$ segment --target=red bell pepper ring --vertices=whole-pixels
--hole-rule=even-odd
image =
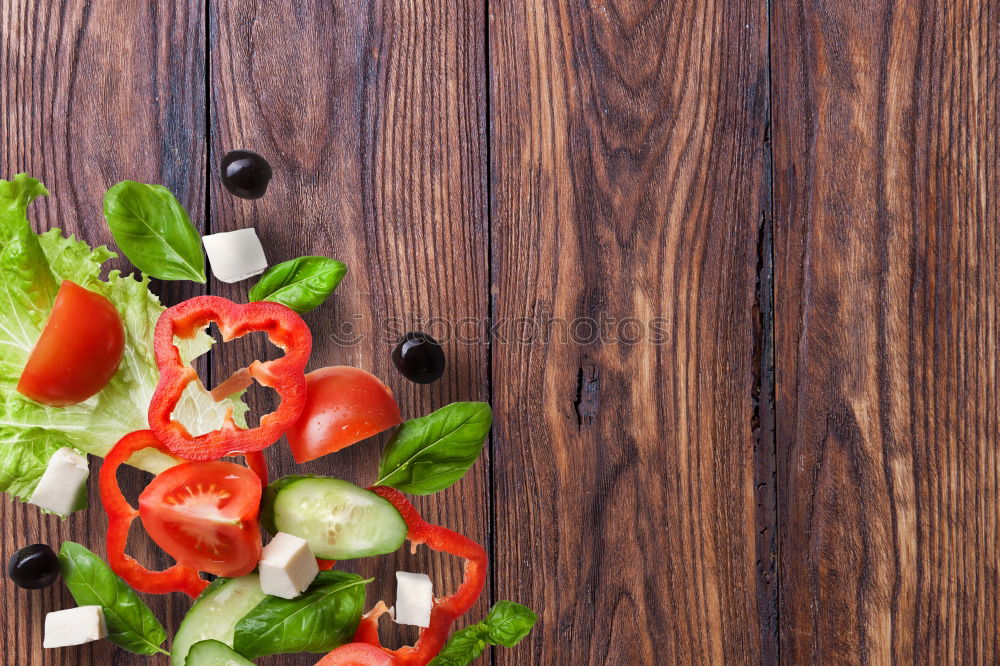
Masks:
[[[106,540],[108,560],[112,569],[133,588],[141,592],[160,594],[179,590],[193,598],[198,596],[209,583],[201,578],[195,569],[179,564],[158,572],[150,571],[125,552],[131,523],[139,516],[138,510],[129,504],[121,492],[116,475],[119,467],[138,451],[151,448],[170,454],[169,450],[148,429],[131,433],[120,440],[106,457],[100,471],[99,482],[100,497],[109,522]]]
[[[429,627],[421,629],[418,641],[413,645],[394,650],[388,650],[382,646],[378,634],[378,618],[381,613],[379,608],[363,617],[353,639],[355,643],[366,643],[376,647],[394,658],[399,666],[425,666],[441,651],[447,640],[452,624],[475,604],[484,587],[488,560],[486,552],[480,545],[460,534],[442,527],[427,523],[400,491],[386,487],[375,487],[369,489],[392,503],[404,518],[408,528],[407,538],[415,545],[425,544],[432,549],[457,556],[465,560],[463,581],[456,592],[449,596],[434,600]]]
[[[215,296],[200,296],[185,301],[164,311],[158,320],[154,335],[154,352],[161,376],[149,407],[148,418],[151,429],[173,454],[190,461],[212,461],[227,455],[235,455],[262,450],[277,441],[300,416],[306,400],[305,367],[309,359],[312,341],[309,329],[300,316],[286,306],[271,302],[257,302],[243,305]],[[196,371],[183,363],[173,338],[191,338],[214,320],[218,326],[224,342],[257,331],[265,332],[272,343],[285,351],[284,355],[272,361],[254,361],[247,369],[249,376],[278,393],[281,403],[275,411],[262,417],[257,428],[240,428],[229,413],[220,429],[193,437],[182,424],[172,419],[172,415],[187,385],[198,379]]]
[[[269,471],[264,457],[262,453],[258,451],[244,454],[244,458],[248,468],[255,473],[260,480],[262,488],[266,488],[269,483]]]
[[[131,433],[120,440],[104,459],[99,476],[99,491],[102,504],[108,517],[109,524],[106,538],[108,562],[113,571],[139,592],[158,594],[180,591],[195,599],[210,583],[202,579],[196,569],[177,563],[165,570],[156,572],[149,570],[125,552],[130,528],[133,522],[139,515],[139,511],[128,503],[118,486],[117,469],[137,452],[149,448],[155,449],[170,455],[170,451],[149,429]],[[246,454],[247,465],[261,480],[262,484],[267,484],[267,466],[261,453]]]

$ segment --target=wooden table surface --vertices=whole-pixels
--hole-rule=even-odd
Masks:
[[[351,363],[371,370],[391,384],[407,417],[455,400],[489,400],[497,417],[487,453],[460,485],[417,504],[428,516],[486,544],[493,559],[489,586],[471,621],[499,598],[526,602],[543,618],[532,636],[516,649],[493,651],[493,664],[1000,664],[1000,493],[998,350],[1000,126],[1000,4],[986,0],[671,0],[385,0],[364,2],[267,0],[0,0],[0,176],[28,170],[54,192],[30,211],[37,228],[61,227],[95,244],[111,242],[100,211],[104,189],[124,178],[166,184],[205,233],[256,226],[273,264],[309,252],[340,258],[351,270],[331,304],[306,316],[318,342],[311,367]],[[2,581],[0,652],[6,665],[141,663],[105,642],[68,650],[41,650],[41,617],[73,602],[61,586],[29,594]],[[1,558],[27,543],[78,540],[101,552],[105,517],[96,508],[62,523],[5,498],[0,506]],[[388,353],[400,332],[423,327],[447,339],[448,369],[442,381],[424,388],[405,382],[391,366]],[[265,199],[235,200],[218,183],[217,160],[231,148],[251,148],[269,157],[277,175]],[[379,577],[383,596],[396,567],[429,570],[443,587],[457,583],[455,563],[423,551],[360,567]],[[308,467],[364,483],[373,477],[381,437]],[[157,284],[166,303],[207,292],[242,300],[247,284]],[[264,352],[259,339],[219,349],[205,372],[216,377]],[[175,629],[188,603],[177,595],[149,600],[169,630]],[[281,444],[269,454],[276,475],[294,468]],[[154,564],[166,562],[137,534],[135,548]],[[261,659],[265,664],[311,664],[315,657]]]

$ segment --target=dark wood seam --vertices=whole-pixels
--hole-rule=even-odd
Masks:
[[[205,198],[205,211],[204,232],[206,236],[212,233],[211,180],[212,163],[211,158],[212,131],[211,122],[211,111],[213,94],[211,80],[211,50],[212,46],[211,25],[211,0],[204,0],[205,4],[204,14],[205,50],[204,58],[205,102]],[[206,377],[207,387],[211,389],[214,385],[213,369],[214,363],[214,347],[206,354]],[[212,280],[211,275],[206,275],[205,293],[210,295],[212,291]]]
[[[493,221],[492,144],[493,136],[491,91],[492,79],[490,32],[490,0],[483,0],[483,36],[485,116],[485,198],[487,233],[487,281],[486,285],[487,295],[488,324],[485,328],[487,367],[487,399],[492,408],[494,402],[493,373],[493,326],[495,319],[493,248]],[[488,445],[488,490],[487,545],[489,556],[489,599],[491,607],[497,600],[496,521],[495,446],[495,428],[490,431]],[[490,648],[490,664],[496,666],[497,656],[495,649]]]
[[[780,535],[778,520],[778,505],[780,494],[777,460],[776,391],[774,260],[774,175],[773,124],[773,2],[765,0],[767,53],[766,58],[766,101],[764,115],[764,178],[762,214],[757,242],[757,279],[756,308],[759,316],[756,334],[759,338],[759,347],[755,350],[756,378],[753,424],[755,428],[755,486],[758,496],[757,526],[758,552],[757,582],[762,664],[781,664],[781,639],[780,596],[781,592]]]

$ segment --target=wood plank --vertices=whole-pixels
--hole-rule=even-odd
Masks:
[[[1,0],[0,13],[0,178],[26,171],[43,180],[53,195],[34,204],[29,215],[38,230],[59,227],[96,245],[113,244],[101,213],[105,189],[125,178],[165,184],[175,192],[197,225],[204,216],[205,170],[204,12],[202,2],[134,4],[127,12],[114,0],[52,2]],[[0,594],[10,602],[0,608],[0,662],[11,665],[38,664],[74,665],[144,663],[147,659],[124,653],[106,640],[79,648],[42,651],[42,632],[44,613],[75,605],[63,584],[36,593],[16,589],[5,576],[0,577]],[[5,564],[14,550],[34,542],[48,543],[57,550],[63,540],[76,540],[103,555],[106,521],[92,480],[89,512],[77,513],[65,522],[5,497],[0,502],[0,559]],[[154,611],[171,633],[188,604],[184,597],[146,597]],[[157,286],[168,303],[200,292],[191,282]],[[151,564],[166,565],[166,558],[140,540],[137,557]],[[137,493],[143,481],[138,473],[129,476],[127,492]],[[99,460],[91,458],[92,479],[96,479]],[[128,269],[128,263],[120,259],[115,266]]]
[[[463,344],[442,325],[430,327],[433,334],[444,339],[449,368],[440,382],[422,387],[407,382],[392,367],[389,354],[402,333],[436,317],[452,325],[466,316],[483,323],[488,315],[487,232],[485,185],[485,112],[484,9],[480,2],[257,2],[239,0],[211,4],[212,160],[211,207],[213,232],[255,226],[272,264],[306,254],[328,255],[346,262],[350,272],[330,302],[305,316],[315,336],[311,368],[341,364],[361,366],[392,386],[405,418],[419,416],[454,400],[487,400],[487,350],[484,335]],[[488,543],[488,459],[481,460],[458,486],[432,497],[415,499],[426,518]],[[304,466],[294,466],[283,442],[269,452],[274,477],[294,471],[334,475],[367,486],[375,477],[383,436]],[[368,598],[394,600],[394,570],[428,571],[442,589],[455,589],[462,571],[450,557],[433,557],[422,548],[416,557],[402,554],[345,566],[379,578]],[[254,149],[270,160],[276,173],[266,196],[254,203],[231,197],[217,181],[217,164],[224,152],[236,148]],[[220,378],[265,352],[263,341],[221,350],[215,357],[215,376]],[[212,284],[212,291],[242,301],[252,281],[235,285]],[[416,640],[416,633],[386,631],[387,643]],[[470,618],[481,618],[487,603],[485,596]],[[268,396],[257,396],[261,407],[270,404]],[[353,326],[353,335],[344,335],[343,326]]]
[[[998,492],[997,311],[1000,250],[995,207],[998,194],[998,59],[1000,20],[997,4],[969,1],[917,3],[791,2],[774,4],[774,121],[777,405],[781,495],[782,660],[788,663],[889,664],[998,663],[998,634]]]
[[[766,6],[761,1],[661,3],[621,0],[590,3],[491,3],[490,18],[494,309],[498,327],[532,321],[527,342],[498,333],[494,343],[496,560],[496,596],[532,604],[544,620],[524,646],[494,653],[502,664],[600,664],[773,663],[773,603],[766,572],[757,577],[759,533],[755,525],[755,428],[759,427],[756,400],[762,333],[757,292],[758,241],[767,221],[766,138],[768,86]],[[579,324],[577,339],[560,340],[558,323],[547,341],[541,335],[549,319],[602,318],[604,334],[635,335],[634,323],[622,328],[606,320],[632,316],[657,327],[637,342],[588,341],[588,323]]]

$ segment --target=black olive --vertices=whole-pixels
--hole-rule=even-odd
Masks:
[[[396,347],[392,353],[393,363],[403,376],[416,383],[424,384],[432,382],[441,377],[445,368],[445,355],[438,342],[428,334],[420,332],[411,332],[406,334],[402,340]]]
[[[265,193],[272,176],[272,168],[265,158],[255,152],[244,150],[236,150],[228,153],[222,158],[220,167],[222,183],[230,193],[238,197],[248,199],[256,199],[262,197]]]
[[[17,586],[26,589],[41,589],[49,586],[55,581],[59,574],[59,566],[58,559],[54,551],[46,544],[35,544],[16,551],[9,560],[7,569],[8,575]]]

